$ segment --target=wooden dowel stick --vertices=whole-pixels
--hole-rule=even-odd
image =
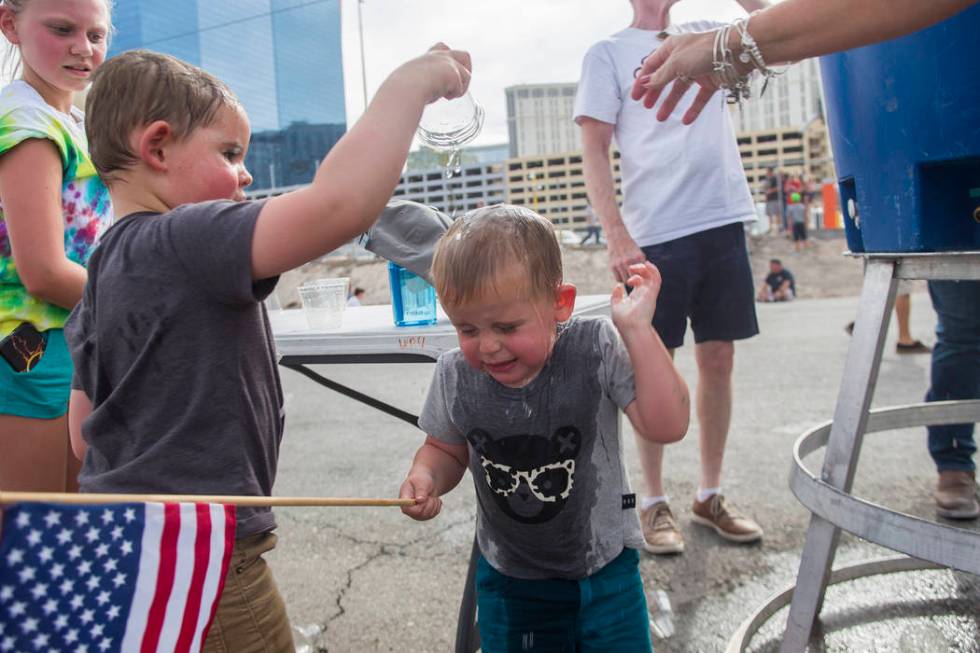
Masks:
[[[375,498],[311,497],[302,497],[214,495],[127,494],[19,492],[0,491],[0,505],[22,502],[42,502],[72,504],[99,504],[152,502],[165,503],[214,503],[253,507],[298,506],[325,507],[375,507],[410,506],[416,503],[414,499]]]

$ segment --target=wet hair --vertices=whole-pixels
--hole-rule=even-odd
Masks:
[[[519,206],[498,204],[469,211],[455,221],[437,243],[431,271],[440,300],[444,306],[453,306],[479,299],[490,293],[516,293],[521,299],[541,299],[554,297],[562,281],[563,270],[560,248],[551,223],[533,211]],[[516,267],[521,282],[518,287],[503,288],[501,284],[513,283],[513,272]]]
[[[91,158],[100,176],[108,183],[115,181],[115,172],[132,167],[139,159],[130,147],[130,139],[134,130],[160,120],[168,122],[177,141],[185,139],[196,130],[211,125],[222,107],[242,109],[239,100],[225,83],[202,69],[169,55],[143,50],[130,50],[107,60],[96,72],[86,100],[86,128]]]
[[[6,50],[2,56],[2,72],[10,79],[16,78],[20,71],[21,61],[19,47],[7,41]],[[0,9],[7,9],[15,15],[21,13],[30,2],[30,0],[0,0]],[[107,12],[109,19],[109,30],[106,36],[108,42],[113,32],[111,21],[114,0],[102,0]]]

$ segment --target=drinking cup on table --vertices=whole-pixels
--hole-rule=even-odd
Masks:
[[[326,330],[340,328],[347,297],[348,278],[329,278],[313,280],[302,285],[298,289],[309,328],[315,330]]]

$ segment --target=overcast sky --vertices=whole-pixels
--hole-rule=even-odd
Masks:
[[[507,140],[504,87],[520,84],[578,81],[582,56],[591,44],[628,26],[633,16],[628,0],[366,0],[362,6],[368,98],[372,97],[378,86],[397,65],[421,53],[438,41],[470,52],[473,60],[471,93],[486,109],[486,124],[475,144],[501,143]],[[348,124],[353,124],[363,111],[363,99],[356,0],[342,0],[343,40]],[[672,10],[673,22],[701,19],[731,20],[745,14],[735,0],[681,0]]]

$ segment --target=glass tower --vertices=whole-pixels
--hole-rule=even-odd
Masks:
[[[241,100],[249,116],[253,136],[245,162],[254,179],[252,190],[308,183],[312,180],[317,164],[346,131],[346,120],[341,42],[340,0],[131,0],[115,0],[113,21],[116,30],[110,45],[109,56],[140,47],[169,54],[199,66],[226,82]]]

